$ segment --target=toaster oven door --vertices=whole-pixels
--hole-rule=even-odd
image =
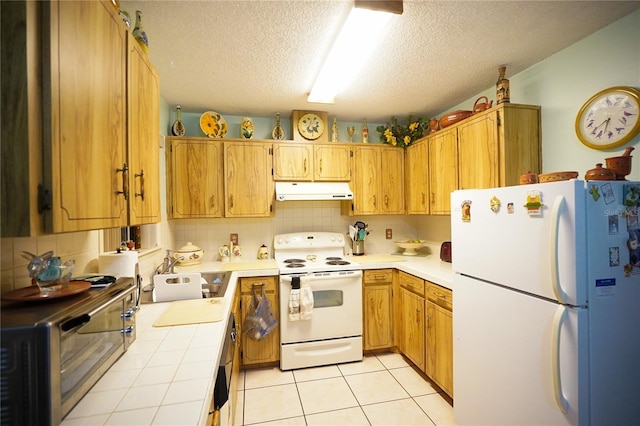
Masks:
[[[62,402],[62,412],[63,418],[125,351],[132,338],[135,329],[134,325],[135,311],[128,310],[132,306],[130,301],[135,299],[133,288],[91,311],[72,318],[60,324],[60,386]]]

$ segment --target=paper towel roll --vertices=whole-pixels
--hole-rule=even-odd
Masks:
[[[119,253],[115,252],[106,252],[99,255],[98,263],[99,274],[112,275],[118,277],[136,277],[136,265],[138,262],[138,251],[124,251]]]

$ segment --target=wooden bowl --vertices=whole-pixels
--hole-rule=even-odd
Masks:
[[[564,171],[560,172],[556,172],[541,174],[538,175],[538,179],[539,183],[545,183],[550,182],[563,181],[577,178],[579,174],[575,171]]]
[[[616,176],[616,180],[626,180],[625,178],[631,171],[631,162],[632,156],[620,156],[616,157],[611,157],[605,159],[607,169],[613,170]]]
[[[447,127],[465,119],[473,115],[473,111],[465,110],[457,110],[445,115],[440,118],[440,128],[443,129]]]

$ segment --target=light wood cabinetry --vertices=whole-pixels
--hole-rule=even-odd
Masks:
[[[41,36],[41,29],[38,15],[40,3],[31,1],[0,2],[0,45],[3,68],[0,74],[1,87],[0,144],[1,153],[0,158],[0,200],[0,236],[5,237],[23,237],[42,233],[42,223],[38,210],[38,186],[42,181],[42,166],[32,167],[42,163],[41,137],[42,133],[40,78],[41,66],[38,47]]]
[[[159,127],[159,94],[158,77],[147,57],[127,41],[128,34],[111,1],[53,1],[48,2],[14,2],[2,6],[3,32],[3,58],[12,57],[17,67],[10,78],[3,73],[3,108],[12,124],[2,136],[18,144],[5,151],[3,142],[3,180],[5,171],[17,174],[16,182],[3,189],[2,198],[12,200],[10,214],[2,214],[3,237],[35,235],[46,232],[66,232],[127,226],[160,221],[159,164],[157,134]],[[4,36],[5,19],[16,25],[8,38]],[[5,50],[10,44],[15,51]]]
[[[230,397],[230,420],[227,425],[235,425],[239,423],[236,421],[235,416],[240,396],[241,390],[240,383],[241,357],[242,327],[240,301],[240,291],[237,291],[234,296],[231,312],[233,313],[236,324],[236,333],[235,348],[229,393]]]
[[[273,165],[274,173],[273,177],[275,181],[350,181],[350,145],[322,144],[305,144],[273,143]]]
[[[45,82],[43,97],[43,130],[45,170],[51,170],[43,176],[44,188],[51,188],[52,208],[44,213],[48,231],[63,232],[123,226],[127,225],[127,198],[134,195],[129,192],[129,170],[126,157],[126,32],[122,21],[109,1],[76,2],[52,1],[43,3],[44,38],[49,42],[44,47],[43,77]]]
[[[424,139],[407,147],[405,155],[405,168],[406,214],[428,214],[430,208],[429,185],[428,143]]]
[[[261,341],[254,340],[243,334],[242,337],[242,353],[241,355],[243,367],[256,367],[275,364],[279,361],[280,348],[279,327],[277,327]],[[263,285],[267,296],[276,317],[279,321],[278,306],[279,306],[277,284],[277,276],[262,277],[240,278],[241,306],[241,318],[240,322],[243,323],[253,299],[253,289],[261,297]]]
[[[363,273],[363,309],[364,337],[363,347],[364,351],[371,350],[389,349],[394,346],[393,335],[393,269],[381,269],[377,270],[365,270]]]
[[[214,140],[207,138],[167,138],[167,213],[169,219],[217,217],[222,217],[223,211],[222,173],[223,157],[223,146],[221,141]]]
[[[155,69],[132,35],[127,30],[128,59],[127,63],[128,81],[127,91],[128,97],[128,116],[127,131],[130,187],[129,216],[129,225],[136,225],[160,222],[161,216],[160,209],[159,144],[158,140],[159,124],[159,77]]]
[[[225,217],[268,217],[273,213],[274,190],[274,183],[272,175],[272,147],[270,143],[262,142],[245,142],[239,143],[225,140],[224,147],[224,169],[225,177],[224,181],[225,195],[224,209]]]
[[[381,214],[404,214],[404,150],[386,145],[380,145],[376,146],[369,145],[353,147],[352,167],[353,173],[351,182],[354,195],[354,200],[343,202],[343,214],[356,215]]]
[[[428,138],[429,154],[429,168],[428,173],[429,177],[430,199],[430,213],[434,215],[441,214],[450,214],[450,193],[458,188],[458,177],[457,158],[458,154],[457,137],[457,132],[455,128],[453,129],[443,130],[436,133]]]
[[[401,352],[423,371],[425,371],[425,313],[424,280],[403,272],[399,272],[400,297],[399,310],[400,331],[399,348]]]
[[[449,396],[453,398],[453,334],[452,311],[453,306],[451,290],[442,287],[431,283],[427,283],[427,300],[426,304],[427,314],[426,347],[426,374],[444,390]]]
[[[512,186],[519,184],[519,176],[528,171],[538,174],[541,170],[541,122],[539,106],[512,104],[502,104],[457,124],[458,136],[458,153],[459,189],[487,188],[501,186]]]

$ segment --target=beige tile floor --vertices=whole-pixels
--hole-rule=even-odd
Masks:
[[[243,373],[240,379],[240,394],[236,415],[236,424],[241,425],[402,425],[443,426],[454,425],[452,405],[428,382],[424,379],[398,354],[385,354],[368,356],[361,362],[334,365],[289,371],[285,371],[275,368],[248,370]]]

